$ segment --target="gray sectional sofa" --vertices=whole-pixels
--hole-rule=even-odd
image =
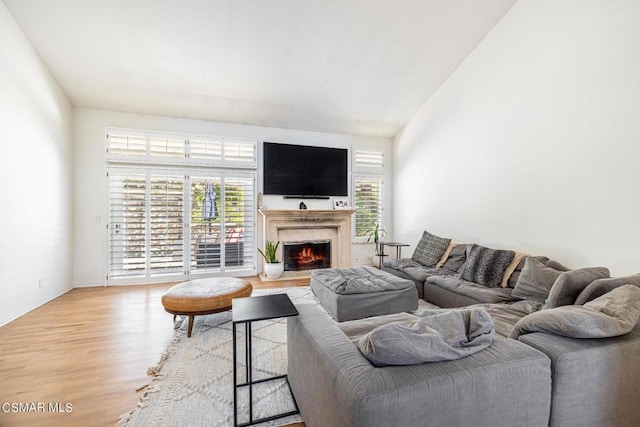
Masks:
[[[571,270],[545,257],[522,257],[509,260],[509,277],[502,277],[503,286],[483,286],[460,278],[469,245],[451,247],[437,265],[427,267],[409,259],[386,262],[383,270],[413,281],[421,298],[442,307],[480,307],[489,313],[495,327],[495,338],[489,347],[474,354],[460,359],[410,365],[376,366],[367,359],[359,347],[354,331],[390,324],[408,316],[420,317],[420,313],[400,313],[338,323],[317,306],[297,306],[301,315],[288,319],[288,369],[289,381],[307,426],[503,426],[638,426],[640,421],[640,327],[637,322],[640,311],[640,289],[634,306],[625,311],[619,309],[620,301],[613,302],[619,313],[633,312],[635,319],[624,334],[605,338],[572,338],[570,333],[573,311],[588,312],[625,285],[631,284],[640,288],[640,275],[621,278],[609,278],[609,271],[603,267]],[[569,328],[557,327],[558,332],[520,327],[514,336],[514,331],[529,319],[544,319],[547,312],[553,320],[568,313]],[[615,310],[604,310],[603,318]]]

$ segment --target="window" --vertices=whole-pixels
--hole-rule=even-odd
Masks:
[[[354,179],[354,197],[355,201],[354,206],[356,210],[355,219],[355,234],[356,240],[362,240],[366,237],[366,233],[374,228],[376,223],[382,224],[382,187],[383,183],[382,179],[374,177],[366,178],[367,177],[357,178]]]
[[[200,173],[190,177],[190,196],[191,200],[190,215],[190,236],[193,248],[189,255],[190,270],[191,274],[213,273],[255,269],[256,240],[255,235],[255,175],[221,175],[211,174],[206,176]],[[204,202],[209,197],[210,203]]]
[[[382,151],[374,151],[354,150],[353,159],[353,195],[354,201],[353,205],[356,211],[355,215],[354,238],[354,242],[365,242],[367,237],[366,233],[374,228],[376,223],[383,224],[383,189],[384,159]]]
[[[237,166],[242,163],[255,164],[255,141],[201,137],[192,139],[135,131],[128,134],[124,131],[108,132],[109,154],[131,158],[137,155],[155,159],[148,165],[135,160],[128,161],[119,156],[117,163],[110,155],[107,161],[108,191],[107,264],[109,281],[157,281],[159,277],[180,280],[196,275],[213,274],[256,274],[255,210],[256,173],[252,169],[242,170]],[[189,165],[187,154],[195,152],[202,162],[212,161],[222,165],[229,161],[229,168],[202,168],[197,165]],[[164,157],[186,159],[183,167],[169,161],[165,167],[156,160]]]
[[[107,160],[114,162],[140,163],[175,164],[213,166],[232,168],[256,168],[256,141],[251,139],[206,136],[196,135],[185,135],[114,128],[110,128],[106,130]]]

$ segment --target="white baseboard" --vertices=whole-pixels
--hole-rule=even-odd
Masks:
[[[85,282],[87,283],[74,284],[74,288],[94,287],[105,287],[108,285],[104,282]]]
[[[16,315],[12,315],[2,318],[0,316],[0,328],[11,322],[26,314],[31,311],[59,297],[63,295],[74,288],[68,288],[60,293],[53,296],[48,299],[29,308]]]

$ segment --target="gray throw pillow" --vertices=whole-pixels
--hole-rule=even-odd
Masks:
[[[520,262],[516,267],[516,268],[510,277],[508,281],[508,287],[514,288],[517,283],[521,272],[524,267],[525,262],[527,257],[524,257]],[[546,262],[549,261],[549,258],[545,256],[533,256],[534,259],[546,265]]]
[[[459,272],[466,259],[467,244],[462,244],[454,247],[451,251],[446,261],[441,268],[452,271]]]
[[[549,267],[531,257],[525,258],[525,264],[520,274],[511,296],[517,298],[537,301],[544,304],[548,296],[550,291],[558,277],[562,272]]]
[[[545,309],[574,304],[576,299],[579,295],[589,284],[598,279],[610,277],[609,270],[604,267],[594,267],[590,268],[584,268],[567,271],[562,273],[555,282],[544,305],[543,309]]]
[[[575,338],[604,338],[618,336],[628,333],[635,327],[640,317],[640,288],[633,285],[623,285],[581,306],[575,305],[558,307],[529,314],[516,323],[509,337],[516,339],[522,334],[540,332]]]
[[[570,271],[571,269],[558,262],[554,260],[548,260],[545,264],[546,266],[562,272]]]
[[[640,287],[640,274],[630,276],[613,278],[600,279],[596,280],[590,284],[580,293],[575,302],[576,305],[581,305],[605,294],[616,288],[624,285],[631,284]]]
[[[435,362],[458,359],[475,353],[491,345],[495,333],[493,321],[488,312],[482,308],[470,308],[458,310],[437,310],[427,311],[422,314],[422,318],[410,321],[398,321],[377,327],[359,339],[357,346],[365,357],[375,366],[398,365],[411,365],[429,362]]]
[[[473,244],[468,247],[467,258],[460,273],[460,278],[467,281],[490,287],[495,287],[500,286],[505,270],[515,256],[515,252],[510,250],[499,250],[487,248],[476,244]]]
[[[427,267],[435,267],[449,245],[452,239],[447,239],[436,236],[426,231],[424,231],[421,239],[415,249],[411,259]]]

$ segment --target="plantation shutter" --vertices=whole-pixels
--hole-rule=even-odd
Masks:
[[[108,178],[109,196],[108,250],[109,254],[108,274],[109,278],[114,278],[146,275],[146,205],[146,173],[109,172]]]
[[[185,148],[185,139],[173,137],[167,137],[152,135],[149,138],[150,154],[152,157],[173,158],[184,158]]]
[[[205,161],[216,163],[222,160],[222,141],[217,139],[197,138],[193,138],[189,140],[190,150],[190,157],[195,160],[201,159]]]
[[[256,224],[255,176],[229,176],[224,179],[224,205],[225,215],[224,219],[225,235],[225,271],[244,270],[249,266],[255,265],[256,229]]]
[[[237,176],[225,174],[207,176],[201,175],[191,176],[191,238],[192,246],[190,258],[190,266],[192,274],[205,273],[230,272],[253,270],[255,266],[255,175]],[[208,183],[215,193],[216,216],[212,219],[205,219],[202,214],[203,202],[206,196]]]
[[[149,263],[150,275],[166,274],[175,272],[183,273],[183,203],[184,175],[151,174],[149,179],[150,185],[149,224],[150,233],[149,240]]]
[[[364,237],[366,233],[374,228],[376,223],[382,223],[382,214],[383,210],[382,199],[382,188],[383,182],[381,178],[358,178],[354,179],[354,206],[356,210],[355,217],[355,237],[360,238]]]
[[[216,273],[221,271],[221,256],[223,236],[221,232],[221,184],[222,180],[220,176],[192,176],[190,181],[191,205],[191,235],[192,249],[190,253],[190,266],[192,274],[196,273]],[[215,218],[203,219],[203,202],[206,196],[207,183],[215,193]]]
[[[147,148],[147,144],[146,137],[143,133],[130,131],[128,132],[119,132],[114,130],[107,132],[108,153],[110,158],[143,158],[146,156]]]
[[[368,172],[373,171],[378,171],[382,172],[384,165],[384,157],[382,151],[371,151],[355,150],[354,155],[354,171],[364,171]]]
[[[256,140],[252,139],[192,135],[113,128],[106,128],[106,137],[108,181],[107,279],[125,283],[151,282],[162,276],[164,280],[183,280],[194,274],[239,274],[250,275],[256,273],[255,200],[256,174]]]
[[[382,224],[383,220],[383,191],[384,163],[384,155],[382,150],[353,149],[353,187],[355,215],[354,236],[354,241],[366,241],[366,233],[374,229],[376,224]]]

